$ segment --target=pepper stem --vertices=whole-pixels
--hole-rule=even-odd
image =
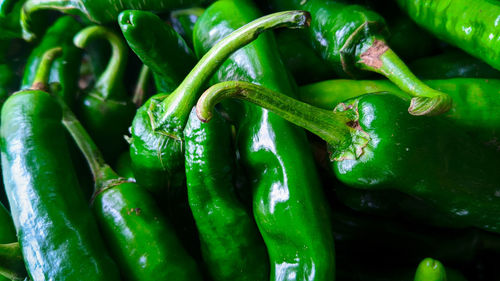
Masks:
[[[234,31],[216,44],[206,53],[186,77],[176,90],[162,102],[166,106],[166,110],[163,115],[160,124],[165,125],[163,129],[167,130],[169,134],[176,135],[181,135],[189,116],[191,110],[200,94],[200,90],[216,71],[232,53],[253,41],[263,32],[267,30],[280,27],[297,28],[303,28],[309,26],[310,20],[310,13],[303,11],[286,11],[268,15],[255,20]]]
[[[32,90],[37,90],[48,91],[48,86],[47,86],[50,74],[53,61],[62,54],[62,47],[57,47],[48,50],[44,53],[40,63],[36,71],[33,83],[31,87]]]
[[[452,100],[450,96],[446,94],[431,88],[418,79],[392,49],[384,42],[380,40],[374,40],[373,44],[360,56],[361,60],[359,64],[361,68],[367,70],[382,74],[404,91],[413,97],[410,106],[408,110],[411,115],[438,115],[446,112],[452,107]]]
[[[143,104],[144,96],[147,91],[148,84],[150,77],[151,72],[149,67],[147,65],[143,65],[140,72],[139,76],[134,93],[132,101],[136,106],[136,107],[140,107]]]
[[[207,122],[211,119],[213,110],[215,105],[225,99],[230,98],[235,98],[240,99],[254,103],[269,110],[288,121],[306,129],[317,135],[331,145],[335,147],[341,147],[352,142],[351,135],[354,129],[348,124],[352,121],[347,113],[341,112],[334,112],[318,108],[289,97],[285,95],[251,83],[240,81],[230,81],[216,84],[205,91],[198,101],[196,107],[197,115],[202,122]]]
[[[27,0],[24,4],[21,10],[20,19],[20,24],[22,29],[22,33],[23,39],[29,42],[33,41],[37,37],[31,30],[30,24],[30,20],[31,14],[39,10],[52,9],[68,12],[73,11],[77,11],[91,19],[90,16],[83,7],[81,1],[77,0]]]
[[[115,93],[118,95],[124,92],[122,81],[125,69],[127,56],[127,49],[122,39],[109,29],[102,26],[91,26],[81,30],[81,31],[76,34],[73,40],[75,45],[80,48],[85,48],[92,40],[99,39],[105,39],[110,43],[112,50],[112,55],[106,68],[97,81],[94,87],[97,92],[105,99],[107,99]]]

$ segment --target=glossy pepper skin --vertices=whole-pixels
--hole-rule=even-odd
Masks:
[[[482,0],[475,1],[459,0],[441,0],[431,1],[409,0],[398,0],[397,2],[402,9],[418,24],[429,31],[440,39],[458,47],[470,54],[486,62],[493,67],[500,71],[500,45],[498,25],[497,21],[500,14],[500,6],[496,1]]]
[[[124,76],[127,54],[127,50],[123,40],[110,30],[101,26],[91,26],[82,30],[75,35],[74,39],[75,45],[81,48],[85,48],[91,41],[98,39],[102,39],[106,40],[110,43],[112,50],[108,65],[96,82],[94,86],[90,89],[81,98],[78,112],[83,124],[87,129],[98,145],[105,153],[106,159],[115,160],[122,151],[126,150],[127,144],[123,136],[127,133],[128,128],[135,112],[135,107],[131,100],[124,85]]]
[[[119,280],[118,273],[114,263],[109,257],[97,229],[97,224],[80,190],[69,155],[63,127],[61,123],[62,113],[58,102],[47,93],[41,90],[31,89],[18,92],[9,97],[2,109],[1,135],[2,139],[2,162],[4,182],[19,240],[28,272],[32,280]],[[48,78],[51,60],[59,49],[51,49],[45,53],[33,85],[43,88]]]
[[[172,26],[176,32],[182,36],[191,49],[193,47],[193,32],[195,24],[198,19],[203,13],[205,9],[201,7],[192,7],[192,8],[176,10],[170,13],[169,20]]]
[[[170,26],[153,13],[145,11],[130,10],[119,13],[118,22],[125,38],[129,46],[145,65],[146,65],[153,71],[157,91],[161,93],[170,93],[176,89],[185,77],[194,66],[197,60],[193,52],[179,34]],[[155,37],[155,41],[150,39]]]
[[[23,29],[23,38],[28,41],[32,41],[36,36],[31,30],[32,26],[31,21],[32,13],[41,10],[56,10],[71,14],[76,14],[98,24],[108,23],[116,20],[120,12],[127,10],[145,10],[159,12],[163,12],[188,6],[198,5],[204,2],[203,0],[180,0],[166,1],[148,0],[144,1],[132,0],[126,0],[117,2],[112,0],[71,0],[67,1],[49,0],[27,0],[22,7],[21,20],[21,25]]]
[[[55,60],[52,67],[50,75],[49,83],[59,83],[59,88],[56,94],[63,98],[66,103],[70,106],[75,105],[76,95],[78,88],[79,70],[82,57],[82,51],[73,45],[73,37],[81,28],[81,24],[73,18],[69,16],[65,16],[60,18],[49,28],[39,44],[31,53],[26,64],[24,73],[21,85],[21,89],[29,89],[33,83],[38,68],[41,62],[44,53],[48,50],[60,46],[63,50],[62,55]]]
[[[328,208],[321,191],[319,180],[309,147],[304,132],[275,115],[245,102],[224,107],[237,128],[237,142],[243,168],[247,171],[248,181],[252,183],[254,217],[268,250],[271,270],[270,280],[334,280],[335,271],[334,244],[328,214]],[[214,76],[214,81],[237,79],[255,82],[277,90],[292,93],[292,84],[281,61],[273,37],[269,35],[261,38],[237,52],[226,61]],[[209,7],[196,23],[194,34],[194,42],[196,51],[199,56],[207,51],[219,40],[233,30],[259,16],[258,10],[249,1],[218,1]]]
[[[491,78],[500,79],[500,71],[496,70],[486,63],[460,50],[449,50],[442,54],[429,57],[421,58],[410,63],[409,65],[413,72],[421,79],[429,79],[462,78]]]
[[[251,101],[267,108],[298,125],[306,128],[326,141],[329,146],[332,169],[339,180],[349,186],[364,189],[388,189],[397,190],[429,202],[440,211],[452,217],[457,223],[477,227],[494,232],[500,232],[500,224],[497,192],[500,192],[498,182],[500,175],[494,171],[500,163],[499,151],[480,142],[466,131],[443,117],[418,118],[405,113],[406,101],[394,95],[386,94],[367,94],[340,104],[332,112],[317,108],[253,84],[242,82],[226,82],[212,87],[199,99],[198,107],[199,116],[203,119],[210,119],[209,108],[225,97],[236,97]]]
[[[132,181],[119,176],[105,162],[96,145],[70,110],[63,105],[63,123],[87,159],[96,183],[94,194],[91,204],[108,246],[123,275],[128,280],[202,280],[200,273],[193,258],[188,255],[181,245],[172,226],[165,220],[151,195],[145,190]]]
[[[386,44],[387,32],[387,27],[383,18],[377,13],[359,5],[354,5],[343,1],[303,0],[273,0],[272,3],[279,9],[302,9],[312,12],[311,28],[308,33],[309,41],[313,47],[334,70],[340,76],[358,77],[362,74],[361,70],[369,71],[381,74],[385,76],[413,98],[408,111],[414,115],[437,115],[445,112],[451,107],[451,98],[445,94],[435,90],[422,83],[408,68],[393,50]]]
[[[448,281],[446,271],[443,265],[437,260],[430,258],[425,258],[418,266],[415,275],[414,281]]]
[[[245,207],[237,198],[233,184],[235,152],[231,148],[231,129],[228,122],[223,119],[219,114],[215,115],[214,121],[206,125],[200,121],[193,110],[184,132],[185,140],[186,175],[187,180],[189,204],[195,220],[201,240],[203,259],[213,280],[266,280],[269,276],[269,264],[265,245],[251,214],[249,214]]]
[[[302,28],[307,26],[308,18],[308,13],[301,11],[287,11],[269,15],[256,20],[230,34],[202,58],[181,83],[171,94],[161,93],[152,97],[142,106],[138,110],[131,126],[130,153],[135,177],[139,185],[153,192],[160,192],[164,191],[175,192],[180,188],[185,181],[183,139],[183,131],[191,110],[200,94],[201,90],[219,67],[233,52],[253,41],[264,31],[278,27]]]

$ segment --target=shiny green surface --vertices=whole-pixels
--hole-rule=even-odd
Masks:
[[[78,88],[79,71],[81,60],[81,51],[73,43],[73,37],[79,30],[82,26],[75,19],[69,16],[65,16],[60,18],[49,28],[39,44],[31,53],[25,66],[25,69],[21,84],[21,89],[29,89],[34,81],[36,71],[40,64],[44,53],[48,50],[55,47],[61,47],[63,51],[62,55],[54,61],[50,75],[49,83],[59,83],[59,89],[57,93],[70,106],[74,105],[76,97],[76,92]]]
[[[119,280],[117,271],[114,264],[108,256],[97,229],[97,225],[78,185],[75,173],[70,160],[61,120],[61,111],[58,104],[45,92],[27,90],[15,94],[6,101],[2,110],[2,162],[4,181],[19,239],[28,271],[33,280]]]
[[[363,73],[359,70],[375,72],[385,76],[405,92],[412,98],[408,111],[414,115],[436,115],[446,112],[451,107],[451,99],[445,94],[431,88],[418,79],[398,56],[386,43],[387,33],[387,27],[383,18],[377,13],[362,6],[343,1],[303,0],[275,0],[271,2],[279,9],[301,9],[309,11],[312,15],[311,26],[309,30],[309,41],[314,48],[339,76],[359,77]]]
[[[288,11],[273,14],[260,18],[244,26],[230,34],[230,32],[224,33],[228,36],[216,45],[204,56],[200,60],[171,95],[161,94],[152,97],[138,110],[131,126],[130,152],[134,174],[139,185],[154,192],[169,190],[175,192],[184,183],[183,131],[191,110],[204,87],[213,74],[232,53],[256,39],[265,30],[281,27],[296,28],[304,28],[307,24],[308,14],[301,11]]]
[[[170,93],[175,90],[196,63],[196,58],[193,52],[179,34],[170,26],[153,13],[142,11],[130,11],[121,12],[117,20],[128,44],[141,60],[146,65],[153,71],[157,91],[161,93]],[[155,41],[150,39],[155,37]]]
[[[269,277],[269,263],[266,248],[252,215],[246,210],[244,205],[238,200],[233,183],[234,179],[234,161],[235,153],[231,148],[231,129],[229,125],[220,115],[216,114],[212,122],[205,124],[200,121],[193,110],[184,131],[185,141],[186,176],[187,180],[189,204],[195,220],[201,240],[203,259],[213,280],[264,280]]]
[[[163,12],[178,8],[200,4],[207,1],[201,0],[171,0],[167,1],[151,0],[125,0],[121,1],[103,0],[69,0],[65,1],[57,0],[27,0],[24,5],[21,15],[21,25],[23,29],[23,38],[28,41],[33,41],[36,35],[31,30],[33,26],[31,20],[32,14],[40,10],[56,10],[71,14],[76,14],[86,18],[91,21],[99,24],[112,22],[116,20],[120,12],[127,10],[145,10],[159,12]]]
[[[443,265],[437,260],[429,258],[425,258],[418,266],[415,275],[414,281],[447,281],[446,271]]]
[[[239,82],[230,82],[217,85],[206,91],[197,105],[200,118],[210,118],[208,113],[215,104],[228,97],[234,97],[248,100],[271,109],[276,113],[294,123],[306,128],[327,141],[331,155],[332,169],[339,180],[349,186],[364,189],[382,189],[397,190],[428,202],[438,210],[450,216],[456,223],[476,227],[495,232],[500,232],[498,197],[494,195],[500,192],[498,184],[500,177],[496,170],[500,162],[500,153],[496,147],[479,141],[472,135],[444,117],[418,117],[407,114],[405,108],[408,102],[392,94],[367,94],[338,105],[332,113],[295,100],[284,95],[256,85]]]
[[[335,280],[335,253],[328,212],[328,208],[324,199],[310,148],[303,131],[270,112],[247,103],[232,103],[224,106],[230,117],[235,122],[237,141],[241,164],[252,187],[254,216],[268,250],[271,270],[270,280]],[[292,93],[292,84],[281,61],[274,38],[270,35],[265,35],[234,54],[224,63],[214,77],[214,82],[233,79],[250,81],[261,84],[276,90]],[[257,9],[248,1],[219,1],[208,8],[200,18],[195,27],[194,38],[195,48],[198,55],[205,53],[218,41],[233,30],[259,16]]]
[[[74,42],[79,48],[84,48],[94,40],[105,40],[109,42],[112,50],[108,65],[102,74],[97,80],[95,85],[84,94],[79,101],[78,112],[84,126],[100,148],[104,151],[105,158],[114,161],[118,156],[122,152],[127,149],[127,143],[123,136],[127,134],[131,122],[135,112],[135,107],[132,102],[124,85],[124,75],[128,53],[125,44],[121,38],[116,35],[113,31],[101,26],[92,26],[83,29],[75,35]]]
[[[500,33],[498,27],[498,20],[500,16],[500,2],[492,0],[478,0],[474,1],[462,0],[436,0],[432,1],[412,0],[397,0],[399,5],[415,22],[429,31],[440,39],[445,41],[458,47],[472,55],[486,62],[498,70],[500,70]]]
[[[180,34],[191,48],[193,48],[193,31],[195,24],[197,20],[203,13],[206,9],[199,7],[192,7],[194,8],[176,10],[171,12],[169,19],[172,26],[176,32]]]
[[[188,255],[181,245],[172,226],[164,219],[153,198],[148,192],[130,180],[118,176],[105,162],[97,147],[80,123],[69,109],[65,106],[63,123],[85,156],[90,167],[95,180],[95,189],[91,204],[113,258],[117,263],[125,279],[130,280],[202,280],[194,259]]]
[[[18,241],[13,243],[5,244],[0,244],[0,274],[13,280],[23,280],[27,277],[27,273],[24,264],[23,258],[20,247]]]

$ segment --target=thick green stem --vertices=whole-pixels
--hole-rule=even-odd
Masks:
[[[85,10],[81,2],[77,0],[27,0],[24,4],[21,11],[20,20],[23,35],[23,39],[29,42],[35,40],[36,36],[32,31],[31,33],[30,20],[31,14],[39,10],[49,9],[53,9],[65,11],[70,11],[72,10],[81,12]],[[90,18],[90,16],[84,12],[85,15]]]
[[[37,69],[31,89],[36,90],[47,91],[48,87],[47,86],[50,74],[53,61],[62,54],[62,47],[57,47],[48,50],[44,53],[41,61]]]
[[[173,128],[174,133],[181,134],[189,116],[189,114],[197,99],[201,88],[232,53],[253,41],[263,32],[267,30],[279,27],[298,28],[309,26],[310,18],[310,13],[303,11],[286,11],[268,15],[260,18],[249,23],[233,32],[224,38],[211,48],[201,59],[175,91],[166,99],[162,102],[167,106],[160,124],[168,124],[167,127]]]
[[[227,98],[235,98],[240,99],[254,103],[269,110],[288,121],[306,129],[317,135],[334,147],[340,147],[347,143],[351,143],[352,127],[348,125],[352,120],[344,112],[334,112],[318,108],[291,98],[286,95],[272,91],[264,87],[247,82],[237,81],[229,81],[216,84],[205,91],[198,101],[196,108],[198,117],[204,122],[208,122],[211,118],[213,109],[216,104]]]
[[[144,96],[147,91],[148,84],[151,74],[151,72],[148,66],[144,65],[143,65],[141,69],[132,100],[136,107],[140,107],[143,104]]]
[[[444,113],[450,109],[452,104],[452,99],[446,94],[431,88],[425,84],[415,76],[402,60],[387,46],[385,42],[378,40],[374,40],[373,45],[360,55],[361,60],[358,65],[363,69],[379,73],[386,77],[404,91],[413,97],[408,111],[414,115],[436,115]]]
[[[83,29],[75,35],[74,40],[75,45],[80,48],[85,48],[91,40],[100,39],[105,39],[110,43],[112,50],[112,55],[106,68],[97,81],[95,87],[96,91],[105,99],[111,96],[114,92],[119,91],[123,88],[122,81],[125,69],[127,56],[128,55],[126,46],[120,37],[110,30],[102,26],[92,26]],[[116,90],[117,87],[120,90]]]

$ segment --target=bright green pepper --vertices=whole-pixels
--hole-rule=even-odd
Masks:
[[[225,82],[215,86],[205,92],[198,102],[197,108],[201,119],[207,121],[210,117],[210,108],[216,103],[227,97],[235,97],[244,99],[265,107],[297,125],[304,127],[327,142],[331,153],[332,169],[339,180],[349,186],[367,189],[394,189],[427,201],[439,211],[452,217],[457,223],[476,227],[495,232],[500,232],[499,208],[498,199],[500,174],[496,172],[500,159],[498,150],[482,143],[445,117],[421,118],[405,114],[406,101],[394,95],[384,94],[368,94],[339,104],[333,112],[311,106],[260,86],[244,82]]]
[[[201,275],[193,258],[188,255],[178,239],[173,228],[162,215],[153,198],[149,193],[134,182],[118,176],[105,162],[99,150],[88,134],[70,110],[63,105],[63,123],[85,156],[91,169],[95,182],[95,189],[92,201],[94,212],[103,232],[104,237],[111,251],[113,257],[127,280],[202,280]]]
[[[100,148],[105,152],[105,158],[114,161],[120,153],[126,150],[127,144],[123,136],[127,133],[128,128],[135,112],[135,107],[127,93],[124,83],[124,77],[127,55],[127,50],[123,40],[110,30],[101,26],[91,26],[82,30],[75,35],[74,40],[75,45],[81,48],[85,48],[91,41],[98,39],[104,39],[108,41],[112,48],[112,53],[107,67],[98,79],[95,85],[86,94],[82,96],[78,112],[83,124],[87,129]]]
[[[425,258],[418,266],[415,275],[414,281],[447,281],[446,271],[443,265],[439,261],[429,258]]]
[[[81,59],[81,51],[73,45],[73,36],[80,30],[81,26],[75,19],[69,16],[65,16],[58,19],[48,30],[40,43],[31,53],[26,64],[24,73],[21,85],[21,89],[29,89],[33,83],[36,72],[41,62],[44,53],[50,49],[59,46],[63,49],[62,55],[54,61],[50,74],[49,83],[59,83],[59,89],[57,95],[61,96],[69,106],[73,106],[76,99],[76,92],[78,88],[79,71]]]
[[[175,90],[196,63],[196,58],[193,52],[179,34],[170,26],[163,21],[157,16],[149,12],[131,10],[122,12],[119,17],[118,21],[124,36],[131,48],[141,60],[146,65],[151,69],[154,75],[157,91],[163,93],[169,93]],[[152,41],[151,38],[157,38]]]
[[[493,67],[500,71],[500,45],[498,25],[498,19],[500,15],[500,5],[497,1],[485,0],[467,1],[469,0],[437,0],[431,1],[409,0],[396,0],[400,7],[418,24],[429,31],[440,39],[458,47],[470,54],[486,62]]]
[[[201,123],[193,110],[184,131],[185,141],[186,174],[188,189],[189,204],[195,220],[200,236],[203,258],[209,273],[213,280],[265,280],[269,275],[269,263],[265,246],[253,218],[237,198],[233,184],[235,153],[231,148],[231,129],[229,125],[219,114],[215,115],[214,121],[209,124]]]
[[[270,280],[333,280],[335,276],[335,253],[328,208],[322,193],[316,168],[304,132],[276,115],[247,103],[241,103],[223,107],[235,124],[238,149],[241,163],[252,189],[253,214],[268,250],[271,270]],[[293,84],[280,59],[277,47],[272,36],[266,35],[238,51],[228,59],[216,73],[214,81],[233,79],[247,80],[292,94]],[[196,23],[194,34],[195,49],[199,56],[207,51],[230,32],[259,16],[259,11],[248,1],[219,1],[210,6]]]
[[[349,4],[343,1],[304,0],[274,0],[271,2],[281,9],[302,9],[311,12],[312,16],[311,27],[309,31],[309,41],[326,62],[341,76],[347,76],[355,77],[362,74],[360,70],[372,71],[384,75],[405,92],[413,98],[408,111],[414,115],[434,115],[446,112],[451,106],[452,99],[445,94],[435,90],[420,81],[388,46],[385,42],[387,31],[384,19],[378,14],[362,6]]]
[[[1,152],[4,182],[8,197],[17,234],[29,275],[34,280],[119,280],[118,271],[107,253],[106,248],[100,237],[96,222],[79,188],[75,172],[69,156],[68,146],[61,121],[62,113],[58,102],[42,89],[46,88],[51,62],[56,54],[61,52],[60,47],[46,52],[38,69],[32,89],[19,91],[8,98],[2,109],[1,128],[2,147]]]
[[[130,152],[134,174],[139,185],[151,191],[158,192],[168,190],[174,193],[185,181],[183,145],[183,131],[192,108],[196,102],[202,88],[222,63],[235,51],[256,39],[263,31],[278,27],[302,28],[307,25],[308,13],[300,11],[290,11],[273,14],[263,17],[230,34],[203,57],[172,94],[159,94],[152,97],[138,110],[131,127]],[[121,14],[120,25],[126,24],[126,14]]]
[[[70,0],[66,1],[54,0],[27,0],[22,8],[21,19],[21,25],[23,29],[23,38],[28,41],[34,40],[35,35],[31,30],[32,26],[31,19],[33,13],[40,10],[56,10],[71,14],[76,14],[98,24],[107,23],[114,21],[118,18],[119,13],[125,10],[145,10],[159,12],[163,12],[178,8],[194,5],[198,5],[206,1],[203,0],[171,0],[167,1],[149,0],[138,1],[136,0],[125,0],[116,2],[111,0]]]

